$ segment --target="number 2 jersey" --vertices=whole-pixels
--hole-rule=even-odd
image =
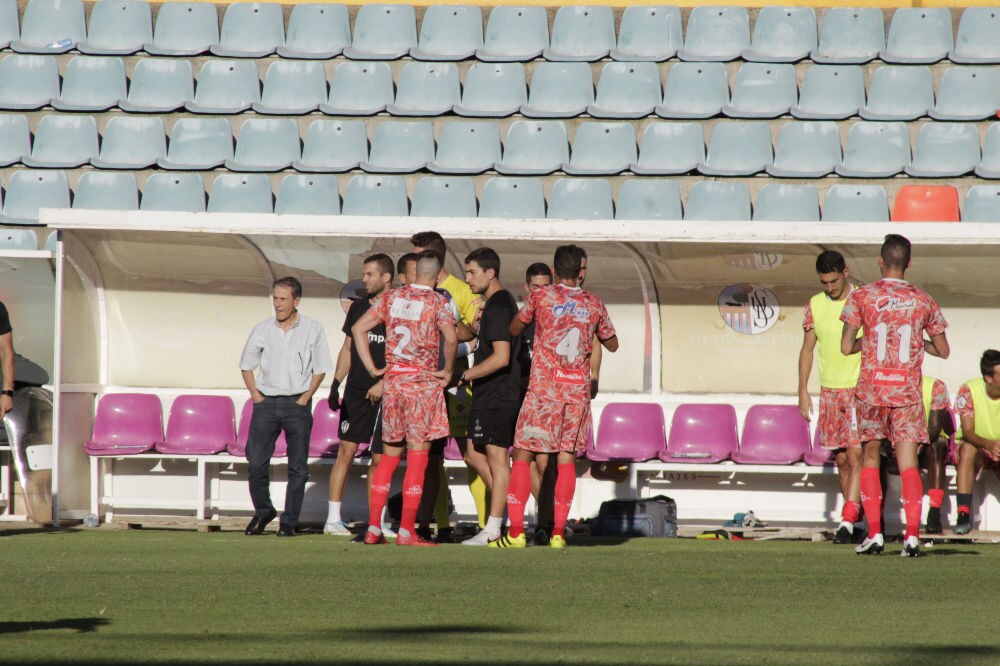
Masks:
[[[590,402],[590,359],[595,332],[599,340],[607,340],[617,334],[604,305],[597,296],[580,288],[558,284],[538,287],[530,292],[518,316],[524,324],[535,322],[535,328],[528,390],[553,401],[566,403]]]
[[[413,284],[386,292],[372,307],[371,312],[386,325],[385,359],[391,373],[398,373],[407,369],[422,370],[434,373],[438,368],[440,332],[443,326],[456,326],[455,318],[448,306],[446,298],[427,286]]]
[[[863,327],[861,372],[855,390],[856,397],[866,403],[877,406],[896,407],[920,403],[922,399],[922,375],[921,368],[924,352],[924,330],[931,336],[943,333],[947,325],[938,305],[930,295],[902,279],[884,278],[853,291],[848,297],[841,314],[841,320],[850,325]]]

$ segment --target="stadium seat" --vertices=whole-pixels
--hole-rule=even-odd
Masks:
[[[301,159],[292,163],[293,169],[303,172],[332,172],[337,173],[350,171],[356,169],[368,159],[368,147],[367,132],[364,121],[358,120],[315,120],[308,127],[303,147]]]
[[[12,224],[38,224],[38,209],[43,208],[70,208],[70,192],[67,178],[63,171],[38,171],[18,170],[11,175],[5,187],[2,214],[0,222]]]
[[[1000,11],[995,7],[967,7],[963,12],[959,22],[954,48],[948,55],[949,60],[956,63],[971,64],[991,64],[1000,63]]]
[[[281,5],[274,3],[262,3],[236,2],[227,6],[222,21],[219,43],[210,47],[211,52],[218,56],[244,58],[262,58],[275,53],[278,47],[284,44],[284,21]]]
[[[736,463],[782,465],[800,462],[810,450],[810,436],[808,422],[800,415],[797,405],[753,405],[749,409],[745,419],[739,449],[731,455]]]
[[[137,182],[134,174],[129,172],[119,173],[87,172],[82,174],[75,188],[72,205],[73,209],[139,210],[139,200]]]
[[[657,458],[666,451],[666,437],[663,411],[658,403],[609,403],[603,408],[596,439],[586,453],[588,459],[601,462],[614,461],[643,462]]]
[[[303,115],[316,110],[328,99],[325,69],[321,62],[311,60],[297,61],[280,60],[270,63],[266,73],[260,100],[251,104],[255,113],[273,115]]]
[[[585,6],[562,6],[556,11],[549,47],[543,50],[543,57],[550,61],[596,61],[607,57],[616,44],[615,25],[612,9],[606,6],[587,5]]]
[[[59,76],[56,58],[51,56],[9,55],[0,60],[0,109],[15,110],[32,110],[39,109],[49,104],[52,99],[59,97]]]
[[[873,74],[870,84],[867,103],[858,115],[868,120],[912,120],[926,115],[934,105],[933,75],[928,67],[888,65],[877,68]]]
[[[820,431],[817,427],[810,450],[804,457],[804,461],[807,465],[818,466],[832,466],[835,464],[834,457],[834,450],[822,447],[820,443]]]
[[[233,158],[233,150],[234,142],[229,121],[224,118],[181,118],[174,125],[170,133],[166,160],[158,160],[157,164],[160,168],[172,170],[204,170],[217,168]]]
[[[457,61],[472,58],[477,49],[484,47],[482,9],[477,6],[453,5],[432,5],[427,8],[422,19],[419,38],[416,46],[410,50],[410,56],[416,60],[439,61]]]
[[[766,167],[767,174],[776,177],[799,178],[819,178],[829,175],[841,163],[842,155],[839,130],[835,122],[829,121],[791,121],[782,126],[778,136],[773,164]]]
[[[975,174],[981,178],[994,179],[1000,179],[1000,123],[991,123],[987,131],[983,147],[982,158],[979,165],[975,170]]]
[[[142,193],[140,204],[140,211],[202,212],[206,210],[205,192],[201,176],[197,174],[182,174],[152,173],[146,181]]]
[[[795,185],[771,183],[762,187],[757,196],[753,210],[753,221],[764,221],[818,222],[820,218],[819,202],[817,188],[812,185]]]
[[[1000,222],[1000,186],[992,185],[977,185],[970,188],[965,197],[961,212],[963,222],[974,222],[995,223]]]
[[[339,411],[330,410],[327,400],[318,399],[313,410],[313,421],[310,433],[309,452],[309,457],[335,457],[338,451],[340,439],[339,434]]]
[[[198,2],[169,2],[159,4],[152,41],[144,45],[143,50],[152,55],[173,56],[192,56],[207,52],[211,46],[219,42],[219,29],[217,9],[214,4]]]
[[[579,175],[616,175],[628,170],[631,164],[637,162],[637,149],[634,126],[630,123],[615,123],[585,122],[578,125],[573,144],[570,160],[562,165],[562,170],[568,174]]]
[[[907,64],[928,64],[937,62],[945,58],[954,47],[953,30],[950,9],[946,7],[901,7],[893,13],[885,48],[879,55],[884,62]]]
[[[372,115],[384,111],[389,104],[393,103],[394,89],[392,74],[388,64],[380,62],[344,62],[337,66],[333,74],[327,103],[320,105],[320,111],[329,115],[359,116]]]
[[[501,160],[501,145],[498,126],[495,122],[472,122],[450,121],[442,126],[435,159],[426,166],[431,172],[443,174],[479,174],[491,169]]]
[[[80,111],[84,112],[105,111],[117,105],[119,100],[127,96],[125,67],[122,59],[114,57],[101,57],[77,56],[69,61],[64,74],[61,92],[58,97],[51,100],[51,107],[61,111]]]
[[[888,199],[885,189],[880,185],[833,185],[827,190],[823,204],[821,219],[824,222],[889,222]]]
[[[824,64],[862,64],[878,58],[885,47],[885,35],[883,9],[876,7],[833,7],[826,10],[822,20],[817,50],[810,55],[814,62]]]
[[[340,200],[338,183],[335,176],[318,174],[298,175],[293,174],[284,177],[280,183],[274,207],[274,214],[336,215],[340,213]],[[324,399],[318,402],[325,403]]]
[[[817,22],[815,10],[811,7],[767,6],[761,8],[755,20],[750,47],[743,52],[743,59],[749,61],[794,63],[809,57],[810,53],[817,49]]]
[[[521,107],[527,103],[527,92],[524,67],[521,63],[474,63],[469,69],[466,74],[460,103],[454,107],[454,112],[460,116],[477,117],[505,117],[517,113]]]
[[[163,442],[162,406],[158,396],[151,394],[127,393],[109,393],[101,397],[97,407],[92,436],[84,442],[84,451],[90,455],[119,455],[140,454],[151,450]]]
[[[900,173],[910,162],[910,154],[909,133],[906,124],[901,122],[858,122],[851,127],[845,145],[842,165],[835,167],[836,173],[842,176],[860,178],[888,178]]]
[[[363,170],[370,173],[411,173],[425,168],[427,164],[433,161],[435,148],[432,123],[428,122],[410,122],[384,121],[377,126],[372,140],[368,160],[360,165]]]
[[[223,173],[216,177],[209,190],[207,212],[254,213],[269,214],[273,212],[273,199],[269,175],[263,174],[241,174]]]
[[[16,41],[20,36],[20,31],[17,0],[0,0],[0,49],[7,49],[12,41]]]
[[[747,184],[740,182],[712,181],[698,181],[693,184],[688,193],[684,214],[684,220],[694,220],[751,221],[750,193]]]
[[[964,123],[942,122],[932,122],[921,126],[913,147],[913,161],[903,170],[910,176],[929,178],[955,177],[970,174],[979,164],[981,156],[978,128],[974,125]]]
[[[76,48],[78,43],[86,40],[85,14],[83,4],[80,0],[29,0],[24,9],[21,22],[20,38],[10,43],[10,49],[20,53],[46,53],[51,54],[64,53]]]
[[[100,169],[147,169],[156,164],[158,160],[166,158],[166,138],[162,118],[157,116],[115,116],[108,120],[102,138],[99,157],[91,158],[91,164]]]
[[[179,109],[194,98],[193,74],[191,61],[182,59],[166,59],[144,58],[139,60],[132,73],[127,100],[119,100],[118,107],[127,112],[168,113]]]
[[[483,48],[476,51],[476,58],[483,61],[525,62],[538,58],[549,45],[548,19],[545,8],[540,6],[494,6],[489,15],[485,31]]]
[[[864,74],[861,67],[857,65],[813,65],[807,69],[802,84],[797,105],[791,108],[790,113],[796,118],[812,120],[840,120],[856,115],[866,105]]]
[[[709,140],[706,161],[697,168],[703,175],[728,176],[752,175],[762,171],[773,162],[773,152],[769,126],[765,123],[743,122],[720,122],[715,125]]]
[[[705,144],[703,130],[700,123],[687,123],[657,122],[646,125],[639,149],[638,161],[630,165],[631,172],[642,175],[668,175],[689,173],[696,170],[698,165],[705,161]]]
[[[347,6],[342,4],[294,4],[289,17],[285,42],[277,47],[278,55],[285,58],[310,59],[319,59],[324,60],[338,57],[351,42],[350,31],[350,20]]]
[[[81,53],[104,55],[122,55],[133,54],[141,50],[144,44],[152,40],[152,18],[150,4],[144,0],[99,0],[93,6],[89,19],[89,27],[86,40],[76,46]]]
[[[517,120],[510,125],[504,144],[503,159],[495,165],[495,170],[502,174],[513,175],[543,175],[550,174],[560,169],[569,159],[568,139],[565,125],[558,121],[537,121]]]
[[[541,180],[536,178],[509,178],[495,177],[488,180],[485,184],[480,197],[479,217],[484,218],[515,219],[541,219],[545,217],[545,202]]]
[[[93,116],[53,114],[44,116],[39,120],[35,130],[31,155],[22,158],[22,163],[32,168],[69,168],[78,167],[98,156],[98,138],[96,122]]]
[[[229,396],[209,395],[181,395],[174,399],[170,411],[164,440],[156,444],[155,449],[158,453],[172,454],[212,455],[220,453],[236,442],[235,412],[232,400]]]
[[[408,54],[417,44],[416,21],[414,7],[407,5],[367,4],[360,7],[355,18],[352,44],[344,49],[344,55],[353,60],[395,60]]]
[[[301,143],[297,124],[295,120],[286,118],[276,119],[250,118],[243,122],[240,128],[233,159],[225,162],[226,168],[233,171],[264,172],[280,171],[288,168],[301,157]]]
[[[413,193],[410,217],[476,217],[476,197],[474,180],[470,178],[429,176],[419,179]]]
[[[971,121],[979,121],[994,117],[1000,107],[1000,72],[996,68],[953,66],[945,69],[939,81],[936,105],[928,114],[936,120]]]
[[[705,63],[677,63],[671,66],[664,89],[663,103],[654,110],[658,115],[665,118],[708,118],[721,114],[722,108],[728,104],[730,92],[725,65],[711,62]]]
[[[744,50],[750,46],[750,36],[749,15],[746,7],[724,6],[697,6],[692,9],[688,19],[684,45],[677,55],[683,61],[730,61],[739,58]]]
[[[662,95],[658,65],[653,62],[611,62],[604,66],[600,75],[595,103],[587,108],[588,115],[599,118],[640,118],[650,115],[661,100]]]
[[[548,199],[547,219],[577,219],[610,220],[614,218],[611,185],[609,181],[602,179],[578,178],[562,178],[555,181]]]
[[[397,88],[395,103],[387,105],[387,110],[391,115],[404,116],[436,116],[450,112],[461,100],[459,75],[457,66],[453,63],[410,62],[404,65]]]
[[[253,409],[253,400],[248,398],[244,404],[242,410],[235,443],[225,449],[230,455],[242,457],[246,457],[246,447],[249,436],[249,432]],[[287,441],[283,429],[279,434],[275,444],[274,452],[272,457],[282,458],[287,456]]]
[[[208,60],[203,64],[197,79],[197,84],[193,100],[185,104],[186,110],[192,113],[216,115],[241,113],[260,101],[260,83],[256,63],[248,60]]]
[[[897,191],[892,211],[891,222],[958,222],[960,217],[958,193],[955,187],[938,185],[904,185]]]
[[[345,190],[342,212],[345,215],[403,216],[408,216],[408,200],[405,182],[401,176],[383,175],[359,175],[352,178]]]
[[[18,114],[0,114],[0,167],[6,167],[18,163],[24,155],[30,155],[30,134],[27,116]]]
[[[34,251],[39,249],[38,240],[34,230],[28,229],[0,228],[0,249],[7,250],[30,250]]]
[[[642,61],[662,62],[674,57],[683,44],[681,12],[677,6],[632,6],[625,9],[620,24],[617,45],[609,54],[613,60],[633,62]]]
[[[521,107],[521,114],[533,118],[569,118],[585,113],[595,99],[593,79],[590,65],[581,62],[553,63],[543,62],[536,65],[532,76],[527,105]]]
[[[676,181],[667,179],[641,179],[633,178],[622,181],[617,195],[614,218],[622,220],[682,220],[680,191]]]
[[[694,463],[714,463],[729,459],[738,449],[738,437],[736,413],[731,404],[681,404],[675,409],[671,422],[666,450],[658,455],[665,462]]]
[[[455,438],[453,437],[449,437],[443,452],[443,456],[445,460],[463,460],[464,456]]]
[[[788,114],[791,108],[796,105],[798,92],[794,65],[750,62],[742,65],[737,73],[734,83],[730,102],[721,109],[726,116],[737,118],[773,118]]]

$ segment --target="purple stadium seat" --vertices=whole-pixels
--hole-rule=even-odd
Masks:
[[[309,457],[336,457],[340,441],[339,432],[339,411],[331,411],[326,399],[318,399],[313,414],[313,425],[310,440]]]
[[[820,444],[819,430],[817,427],[810,451],[804,457],[804,462],[809,465],[813,465],[817,466],[824,465],[830,466],[834,464],[834,458],[832,450],[822,448]]]
[[[143,453],[152,449],[163,441],[162,407],[158,396],[149,394],[120,393],[122,394],[107,394],[102,397],[98,405],[94,425],[93,437],[85,442],[84,449],[89,455],[126,455]]]
[[[744,424],[739,450],[732,455],[732,459],[737,463],[778,465],[799,462],[810,449],[808,424],[801,416],[796,405],[754,405],[748,411]]]
[[[226,448],[228,453],[235,456],[245,457],[253,406],[252,399],[248,398],[243,407],[236,439],[235,443]],[[281,431],[276,442],[275,449],[273,457],[287,457],[287,444],[284,432]]]
[[[659,458],[666,462],[693,463],[714,463],[728,459],[738,449],[738,439],[736,413],[732,405],[724,404],[681,404],[674,412],[666,451],[660,453]]]
[[[460,448],[455,438],[449,437],[444,450],[444,458],[447,460],[463,460],[464,457]]]
[[[665,450],[665,428],[662,408],[656,403],[609,403],[602,412],[596,443],[588,445],[587,457],[591,460],[601,462],[614,461],[641,462],[657,458],[658,454]]]
[[[159,453],[184,454],[199,454],[210,455],[219,453],[235,443],[235,413],[232,399],[226,396],[202,395],[182,395],[175,399],[170,410],[165,440],[155,446]]]

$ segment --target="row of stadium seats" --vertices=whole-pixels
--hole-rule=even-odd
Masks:
[[[878,58],[888,62],[929,63],[948,58],[956,62],[1000,62],[1000,19],[995,8],[975,7],[964,10],[956,36],[949,8],[899,8],[893,13],[887,37],[881,8],[836,7],[826,11],[820,26],[811,7],[765,7],[758,12],[751,34],[750,15],[746,7],[700,6],[691,10],[683,36],[681,11],[673,6],[628,7],[624,12],[616,35],[614,10],[605,6],[565,6],[557,10],[550,34],[547,10],[540,6],[502,6],[491,9],[485,29],[481,7],[434,5],[424,12],[418,35],[415,9],[408,5],[362,5],[357,11],[352,32],[346,5],[305,4],[293,6],[286,27],[281,5],[238,2],[227,6],[220,29],[214,4],[175,2],[160,5],[154,28],[150,4],[140,0],[99,0],[92,9],[88,32],[81,0],[29,0],[19,27],[16,0],[1,0],[0,5],[0,45],[20,52],[41,53],[65,52],[75,48],[87,53],[134,53],[140,50],[159,55],[192,55],[208,51],[223,56],[256,58],[275,53],[288,58],[330,58],[342,53],[352,59],[395,59],[408,55],[417,59],[446,60],[528,61],[540,56],[553,61],[595,61],[609,56],[617,60],[668,60],[676,55],[683,60],[793,62],[809,57],[818,62],[865,62]]]
[[[206,192],[201,175],[188,173],[152,173],[140,193],[133,173],[86,172],[81,175],[72,200],[72,208],[194,212],[207,212],[445,217],[588,219],[887,222],[891,221],[941,221],[1000,222],[1000,186],[972,186],[967,193],[960,212],[958,191],[952,186],[903,186],[896,193],[890,217],[887,191],[880,185],[834,185],[825,191],[821,207],[819,190],[811,185],[764,184],[751,207],[751,188],[744,182],[695,181],[690,187],[682,210],[680,184],[673,179],[627,179],[621,182],[615,197],[609,180],[585,178],[557,178],[546,200],[541,179],[495,177],[486,181],[477,199],[476,179],[467,177],[423,177],[415,184],[411,204],[403,176],[355,175],[345,186],[342,207],[338,179],[331,175],[289,175],[282,178],[274,195],[268,174],[219,174],[210,184],[206,205]],[[18,170],[6,182],[1,221],[10,224],[36,223],[39,208],[69,208],[71,199],[66,174],[61,171]]]

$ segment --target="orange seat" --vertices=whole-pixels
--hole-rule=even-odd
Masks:
[[[954,186],[906,185],[900,188],[896,196],[890,221],[897,222],[922,222],[926,221],[949,222],[958,222],[960,218],[958,192]]]

